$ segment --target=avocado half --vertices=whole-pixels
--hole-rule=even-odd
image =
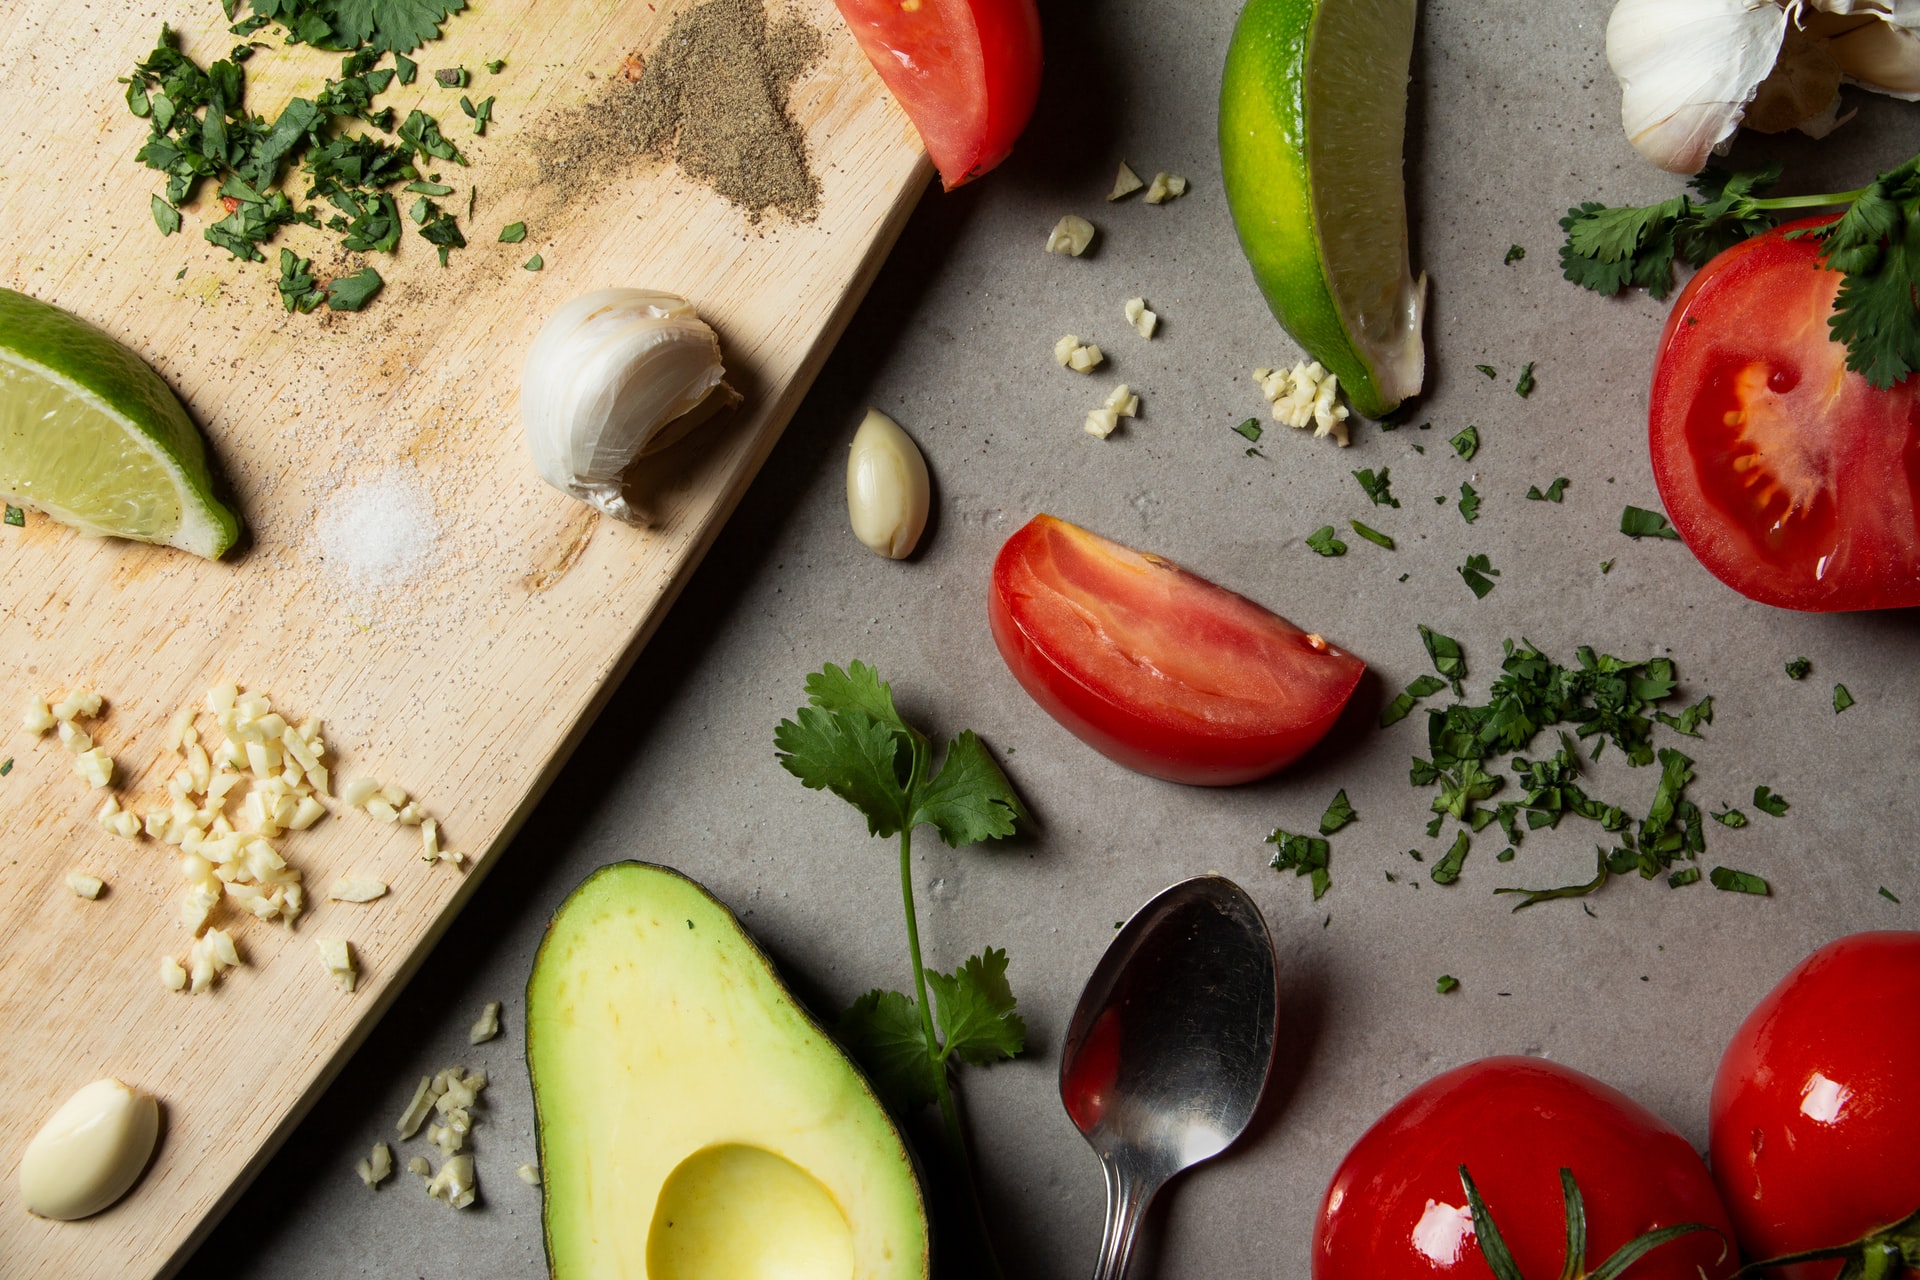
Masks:
[[[663,866],[625,861],[596,871],[568,897],[555,916],[535,960],[527,992],[527,1054],[536,1108],[544,1194],[544,1234],[553,1280],[925,1280],[929,1273],[929,1236],[924,1200],[908,1149],[863,1075],[791,994],[730,910],[694,881]]]

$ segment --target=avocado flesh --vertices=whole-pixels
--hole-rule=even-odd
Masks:
[[[926,1280],[929,1233],[919,1186],[906,1146],[863,1077],[792,996],[730,911],[690,880],[668,869],[639,862],[604,867],[576,889],[557,912],[534,964],[527,998],[527,1050],[538,1119],[548,1255],[553,1280]]]

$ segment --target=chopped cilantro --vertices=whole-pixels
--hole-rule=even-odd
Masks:
[[[1269,863],[1270,868],[1282,871],[1293,870],[1297,876],[1310,877],[1314,900],[1318,901],[1330,888],[1330,874],[1328,866],[1330,846],[1327,840],[1319,836],[1294,835],[1276,827],[1264,842],[1276,845],[1276,851]]]
[[[1352,519],[1349,523],[1353,531],[1359,536],[1377,545],[1389,550],[1395,549],[1395,542],[1390,536],[1368,526],[1356,519]]]
[[[180,230],[183,221],[178,210],[158,195],[152,195],[150,199],[152,214],[155,222],[163,236],[172,235]]]
[[[10,504],[5,504],[4,523],[9,526],[24,527],[26,522],[24,509]]]
[[[361,310],[380,292],[384,283],[377,270],[371,267],[366,267],[351,275],[337,278],[328,284],[326,302],[330,310],[354,312]]]
[[[1470,483],[1462,482],[1458,508],[1465,521],[1470,524],[1478,518],[1480,502],[1479,496]]]
[[[1418,700],[1422,699],[1447,687],[1447,682],[1435,676],[1421,675],[1413,680],[1404,691],[1389,702],[1382,712],[1379,726],[1385,728],[1409,715]]]
[[[1370,469],[1355,470],[1351,473],[1366,493],[1373,505],[1400,508],[1400,502],[1392,495],[1390,487],[1390,469],[1383,467],[1376,473]]]
[[[441,87],[450,88],[464,88],[470,83],[470,75],[464,67],[438,69],[434,73],[434,79]]]
[[[1488,364],[1477,364],[1474,368],[1490,379],[1497,379],[1498,375],[1497,370],[1492,366]]]
[[[1250,442],[1258,442],[1263,434],[1263,429],[1257,419],[1251,417],[1231,428]]]
[[[1583,897],[1603,887],[1611,875],[1606,850],[1598,850],[1596,875],[1592,880],[1553,888],[1536,890],[1515,887],[1497,888],[1493,891],[1497,895],[1515,894],[1522,896],[1522,900],[1514,906],[1513,911],[1517,912],[1542,902]]]
[[[1449,439],[1449,443],[1462,460],[1471,460],[1479,448],[1480,440],[1476,425],[1470,425]]]
[[[1438,994],[1448,994],[1458,989],[1461,985],[1460,981],[1451,975],[1442,975],[1436,980],[1436,990]]]
[[[1516,851],[1513,847],[1509,846],[1502,849],[1496,856],[1496,861],[1504,863],[1513,861],[1516,855]]]
[[[1752,798],[1754,806],[1774,817],[1784,816],[1791,806],[1785,798],[1771,791],[1769,787],[1762,785],[1756,788]]]
[[[1719,812],[1715,812],[1710,815],[1714,820],[1729,828],[1737,829],[1747,826],[1749,821],[1745,813],[1729,806]]]
[[[533,272],[537,272],[542,270],[544,264],[542,255],[536,253],[523,264],[523,269]]]
[[[1335,531],[1333,525],[1324,525],[1306,537],[1306,545],[1323,557],[1330,557],[1344,555],[1348,547],[1335,536]]]
[[[1503,265],[1511,265],[1524,259],[1526,255],[1526,250],[1518,244],[1513,244],[1508,248],[1503,261]]]
[[[1602,562],[1601,561],[1600,570],[1603,575],[1609,575],[1616,561],[1613,558]]]
[[[1621,532],[1634,539],[1650,536],[1678,541],[1680,536],[1670,525],[1666,517],[1661,513],[1629,505],[1623,509],[1620,525]]]
[[[496,100],[494,96],[488,96],[467,113],[474,121],[473,134],[484,136],[488,125],[492,120],[492,111]],[[467,99],[462,99],[463,109],[467,104]]]
[[[1457,883],[1470,847],[1469,833],[1463,830],[1457,833],[1454,843],[1445,855],[1431,869],[1431,878],[1436,884],[1449,885]]]
[[[454,188],[445,184],[421,180],[407,183],[403,188],[405,192],[426,196],[444,196],[453,194]]]
[[[1850,707],[1854,705],[1856,701],[1844,684],[1836,684],[1833,689],[1832,700],[1833,708],[1836,714],[1843,712]]]
[[[500,59],[488,60],[484,65],[490,75],[498,75],[506,64],[504,60]]]
[[[1524,366],[1515,386],[1515,392],[1522,398],[1529,397],[1536,385],[1536,379],[1534,374],[1535,362],[1528,362]]]
[[[279,253],[281,271],[278,288],[286,311],[309,314],[327,299],[327,289],[318,284],[311,270],[311,259],[300,258],[289,249],[282,248]]]
[[[1657,720],[1685,736],[1699,738],[1698,726],[1703,723],[1711,724],[1713,719],[1713,698],[1709,695],[1696,704],[1685,708],[1677,715],[1662,711],[1654,713]]]
[[[1488,556],[1484,554],[1469,555],[1466,563],[1457,570],[1477,598],[1483,599],[1496,587],[1491,578],[1500,576],[1500,571],[1492,567]]]
[[[1805,678],[1811,671],[1812,665],[1809,659],[1803,656],[1789,660],[1785,665],[1785,672],[1792,679],[1797,681]]]
[[[503,227],[499,234],[499,243],[520,243],[526,239],[526,226],[524,222],[514,222]]]
[[[4,762],[0,762],[0,777],[8,775],[11,771],[15,760],[11,757],[7,757]]]
[[[1878,888],[1878,894],[1893,903],[1899,904],[1902,900],[1888,890],[1884,885]],[[5,768],[0,766],[0,774],[4,774]],[[9,760],[7,765],[11,765],[11,760]]]
[[[398,79],[402,85],[410,85],[414,83],[418,68],[417,63],[403,54],[396,53],[394,60]]]
[[[1462,647],[1454,638],[1442,634],[1421,623],[1417,628],[1427,653],[1437,672],[1450,683],[1456,696],[1463,694],[1462,680],[1467,673],[1467,668]]]
[[[1568,477],[1558,477],[1543,491],[1537,486],[1530,486],[1525,496],[1529,500],[1561,503],[1570,481]]]
[[[286,30],[288,43],[305,43],[321,49],[338,50],[355,49],[365,45],[376,51],[409,52],[440,36],[440,25],[465,7],[465,0],[356,0],[351,4],[338,0],[244,0],[256,15],[281,23]],[[231,17],[239,8],[239,0],[223,0]]]
[[[1670,888],[1681,888],[1698,882],[1701,878],[1701,872],[1697,866],[1687,866],[1673,871],[1667,878],[1667,882]]]
[[[1710,871],[1709,879],[1714,888],[1721,890],[1768,897],[1770,893],[1769,883],[1757,875],[1717,865]]]
[[[1319,822],[1319,831],[1322,836],[1331,835],[1358,818],[1343,788],[1336,793]]]

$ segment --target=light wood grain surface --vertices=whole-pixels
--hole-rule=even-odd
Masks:
[[[146,207],[164,180],[131,159],[146,134],[116,84],[169,21],[203,63],[231,45],[216,0],[145,4],[14,0],[0,35],[0,283],[73,310],[132,346],[166,376],[200,420],[253,538],[226,562],[74,535],[35,516],[0,540],[0,755],[15,762],[0,784],[0,1072],[0,1275],[162,1276],[178,1265],[344,1061],[463,902],[640,648],[767,455],[930,175],[916,138],[824,1],[802,4],[829,49],[794,95],[823,191],[817,220],[749,219],[665,163],[617,158],[590,182],[543,183],[533,151],[663,32],[678,4],[480,0],[419,57],[423,69],[504,58],[508,69],[466,92],[499,98],[489,137],[466,136],[455,93],[422,81],[383,100],[436,113],[473,163],[453,181],[479,185],[469,241],[444,271],[410,233],[397,260],[376,256],[388,290],[362,315],[285,315],[268,266],[242,266],[200,238],[210,201],[188,208],[184,233],[162,240]],[[143,811],[179,763],[163,745],[168,720],[221,679],[266,693],[289,717],[322,717],[337,779],[365,774],[406,787],[442,820],[446,843],[477,859],[466,873],[418,861],[418,836],[344,809],[280,843],[318,901],[291,931],[220,909],[247,962],[207,995],[175,995],[157,980],[159,957],[185,954],[174,849],[105,835],[92,820],[98,804],[55,741],[13,732],[13,704],[85,685],[108,699],[93,735],[117,760],[121,802]],[[539,483],[522,444],[516,406],[520,359],[543,317],[568,296],[617,283],[688,295],[717,328],[745,408],[664,457],[641,487],[648,527],[620,527]],[[48,1223],[23,1212],[16,1178],[23,1143],[69,1092],[106,1074],[157,1094],[164,1104],[163,1138],[152,1168],[123,1204],[82,1224]],[[316,525],[356,485],[383,474],[430,495],[437,530],[426,571],[404,587],[368,592],[326,560]],[[336,58],[275,47],[252,61],[250,107],[270,117],[290,93],[311,93]],[[365,972],[357,993],[337,990],[314,957],[313,938],[350,938]],[[389,881],[391,896],[364,907],[324,901],[325,887],[349,872]],[[63,878],[84,867],[111,886],[98,902],[71,895]],[[298,227],[285,242],[327,265],[326,238]],[[494,244],[500,225],[525,220],[526,243]]]

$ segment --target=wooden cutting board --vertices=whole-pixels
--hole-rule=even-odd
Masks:
[[[500,852],[660,619],[775,442],[931,174],[920,145],[825,0],[798,0],[828,49],[792,97],[822,189],[817,218],[753,220],[668,164],[637,157],[603,156],[587,179],[543,180],[534,155],[652,46],[687,0],[475,0],[419,58],[422,80],[381,100],[433,112],[473,164],[449,177],[471,243],[444,270],[410,229],[397,260],[375,255],[388,289],[361,315],[284,314],[270,265],[238,265],[200,237],[211,200],[187,209],[184,232],[162,239],[147,208],[165,180],[132,160],[147,134],[116,84],[170,21],[203,65],[233,45],[216,0],[79,5],[67,0],[10,0],[0,44],[0,282],[86,316],[148,358],[192,406],[252,532],[251,544],[221,564],[130,543],[87,540],[32,515],[24,529],[0,526],[0,757],[14,761],[0,781],[0,1077],[0,1269],[6,1276],[131,1277],[165,1275],[182,1263],[379,1017]],[[345,809],[278,843],[318,900],[291,931],[220,908],[247,962],[206,995],[172,994],[158,979],[160,957],[185,955],[175,849],[104,834],[92,820],[99,805],[56,742],[15,731],[17,707],[83,685],[108,699],[93,736],[117,760],[121,803],[144,812],[180,763],[164,744],[169,720],[224,679],[267,694],[291,719],[322,717],[336,781],[367,774],[418,795],[470,869],[422,863],[418,834]],[[520,360],[543,318],[569,296],[609,284],[661,288],[693,298],[718,331],[744,408],[670,453],[639,488],[649,525],[619,526],[539,482],[516,415]],[[31,1218],[20,1203],[17,1165],[26,1140],[73,1089],[108,1074],[156,1094],[164,1105],[162,1146],[142,1183],[117,1208],[78,1224]],[[436,531],[424,570],[403,586],[371,590],[328,552],[327,517],[363,504],[376,480],[418,494]],[[313,94],[338,57],[272,47],[249,63],[251,109],[271,118],[291,93]],[[451,92],[423,73],[458,64],[474,70],[470,97],[498,97],[489,136],[473,138]],[[318,937],[349,938],[364,970],[357,992],[338,990],[315,957]],[[347,873],[388,881],[391,895],[363,907],[325,901],[326,888]],[[63,883],[78,868],[109,882],[100,901],[78,899]],[[286,242],[326,264],[325,238],[299,229]],[[525,243],[495,244],[500,226],[527,223]]]

